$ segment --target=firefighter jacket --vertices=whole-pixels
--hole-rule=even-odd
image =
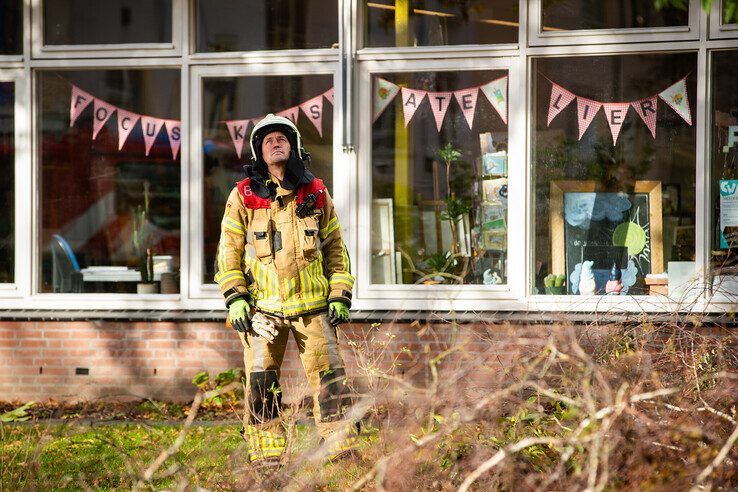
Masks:
[[[227,304],[239,296],[251,301],[258,310],[281,317],[290,318],[326,309],[330,301],[341,301],[350,306],[354,278],[351,274],[349,256],[342,238],[340,225],[331,199],[322,181],[316,178],[309,184],[304,184],[291,192],[278,186],[274,200],[257,196],[249,187],[250,177],[237,183],[228,198],[221,226],[221,233],[217,254],[217,272],[215,277]],[[318,198],[310,214],[303,218],[297,216],[296,209],[311,193]]]

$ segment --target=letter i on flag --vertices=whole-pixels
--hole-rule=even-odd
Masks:
[[[422,90],[416,90],[403,87],[401,90],[402,95],[403,111],[406,128],[423,100],[426,96],[427,92]]]
[[[602,106],[602,103],[592,100],[580,97],[577,97],[579,132],[579,140],[580,140],[588,128],[597,113]]]
[[[547,126],[549,126],[553,119],[574,100],[576,96],[562,87],[552,82],[552,88],[547,122]]]
[[[691,126],[692,122],[686,86],[686,78],[677,82],[658,94],[660,97]]]
[[[377,120],[387,107],[394,99],[400,90],[399,86],[381,78],[375,78],[373,94],[373,121]]]
[[[246,136],[246,132],[249,126],[251,120],[233,120],[225,122],[237,153],[238,157],[240,160]]]
[[[631,103],[604,103],[603,106],[611,131],[613,139],[613,146],[615,146],[626,115]]]
[[[72,127],[79,116],[86,107],[93,101],[94,97],[84,91],[73,85],[71,94],[70,115],[70,127]]]
[[[657,107],[658,97],[653,95],[652,97],[633,102],[631,105],[636,112],[646,124],[654,138],[656,138]]]

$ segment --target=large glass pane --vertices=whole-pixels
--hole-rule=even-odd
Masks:
[[[14,181],[15,148],[14,139],[14,113],[15,103],[14,84],[10,82],[0,82],[0,283],[12,283],[14,279],[15,237],[14,232],[15,228],[14,219],[15,204]]]
[[[172,0],[43,0],[44,45],[124,44],[137,43],[172,43]]]
[[[332,75],[307,75],[301,76],[226,77],[207,78],[203,82],[203,136],[202,147],[204,163],[203,201],[204,221],[204,246],[203,283],[214,283],[216,250],[220,234],[220,225],[228,195],[237,182],[245,178],[243,166],[251,162],[249,139],[254,122],[269,113],[279,113],[295,121],[302,138],[303,146],[311,155],[310,170],[327,185],[329,193],[333,194],[332,177],[333,130]],[[229,122],[233,122],[229,131]]]
[[[682,26],[688,24],[688,8],[666,7],[657,10],[654,0],[606,0],[602,1],[580,0],[542,0],[542,19],[543,31],[602,29],[649,28],[672,26]]]
[[[687,122],[694,113],[696,98],[696,55],[692,53],[674,54],[552,58],[534,60],[533,79],[535,83],[532,141],[535,235],[535,293],[596,293],[647,294],[666,293],[695,271],[695,222],[696,124]],[[551,289],[551,275],[559,277],[560,288]]]
[[[177,292],[180,240],[180,156],[178,147],[180,140],[180,70],[152,70],[100,70],[39,72],[38,83],[41,231],[41,292],[115,292],[132,293],[160,288],[163,293]],[[136,286],[153,276],[154,285]]]
[[[23,5],[21,0],[7,0],[0,3],[0,55],[6,55],[21,54],[23,49],[22,42],[22,33]]]
[[[738,50],[718,51],[712,54],[711,74],[712,84],[712,115],[714,123],[712,127],[712,181],[711,185],[713,233],[711,238],[712,260],[717,273],[738,273],[738,97],[735,90],[735,81],[738,76],[738,66],[735,62]]]
[[[378,115],[372,127],[372,283],[439,284],[494,284],[507,282],[507,157],[508,131],[506,121],[507,71],[487,71],[418,72],[410,74],[381,74],[374,78],[375,111]],[[413,89],[403,94],[399,87]]]
[[[380,0],[364,2],[365,34],[365,43],[366,47],[451,45],[517,43],[519,11],[517,0],[503,0],[492,2],[480,0],[472,0],[461,2],[452,2],[441,0]]]
[[[308,49],[337,47],[338,39],[338,0],[197,0],[197,52],[245,51],[288,49]]]

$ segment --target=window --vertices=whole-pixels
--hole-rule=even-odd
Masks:
[[[22,23],[23,17],[23,3],[19,0],[13,0],[9,1],[5,1],[0,4],[0,34],[0,55],[17,55],[22,53],[23,49]]]
[[[172,43],[172,0],[107,0],[103,2],[96,0],[43,0],[43,45],[90,45],[115,44]]]
[[[507,284],[507,159],[508,137],[507,116],[508,70],[377,73],[373,78],[374,121],[371,138],[372,201],[371,206],[371,282],[375,284]]]
[[[534,206],[531,216],[535,218],[534,245],[534,293],[565,294],[618,292],[618,287],[607,280],[620,278],[620,293],[635,294],[663,293],[695,270],[696,135],[693,112],[696,100],[696,55],[692,53],[671,54],[548,58],[534,59],[532,74],[535,82],[531,156],[534,182]]]
[[[295,121],[302,138],[304,148],[311,154],[310,170],[327,185],[329,193],[333,194],[333,75],[304,75],[296,76],[283,75],[277,76],[210,77],[203,79],[202,125],[203,129],[202,142],[204,169],[203,189],[204,237],[204,249],[202,283],[214,283],[216,249],[220,235],[220,224],[226,201],[236,182],[245,178],[243,166],[251,162],[249,137],[255,121],[269,113],[281,114]]]
[[[716,273],[725,273],[736,274],[738,243],[738,99],[733,88],[738,72],[735,60],[738,52],[734,50],[713,52],[712,57],[712,100],[711,115],[713,120],[711,153],[712,157],[712,180],[711,184],[713,233],[711,237],[712,263]]]
[[[13,82],[0,82],[0,283],[14,283],[15,237],[14,217],[15,211],[15,141],[14,137],[15,127],[15,88]]]
[[[649,28],[673,26],[687,26],[689,21],[687,8],[681,9],[674,7],[665,7],[657,9],[653,0],[610,0],[595,2],[584,0],[542,0],[543,31],[606,29]]]
[[[477,0],[458,2],[406,0],[380,0],[363,2],[366,31],[365,47],[406,46],[421,46],[516,43],[518,39],[518,20],[519,16],[517,0],[507,0],[492,2]]]
[[[69,292],[132,293],[152,275],[155,283],[142,289],[149,291],[160,286],[162,292],[176,293],[180,245],[180,117],[179,70],[150,69],[146,70],[109,70],[43,71],[38,73],[39,168],[41,278],[39,291],[44,292]]]
[[[736,10],[734,5],[730,5],[724,0],[714,0],[712,3],[712,9],[710,15],[710,38],[733,38],[738,37],[738,10]]]
[[[333,0],[197,0],[197,15],[196,52],[217,52],[292,49],[312,49],[338,47],[338,0]]]

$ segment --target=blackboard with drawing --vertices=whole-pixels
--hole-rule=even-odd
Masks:
[[[601,191],[594,181],[556,181],[551,183],[551,209],[550,213],[552,246],[551,273],[567,275],[567,289],[570,294],[577,294],[578,272],[583,260],[590,260],[594,262],[593,268],[598,292],[603,290],[613,262],[617,263],[623,274],[623,286],[628,287],[649,273],[658,273],[663,271],[660,181],[639,181],[632,192]]]

